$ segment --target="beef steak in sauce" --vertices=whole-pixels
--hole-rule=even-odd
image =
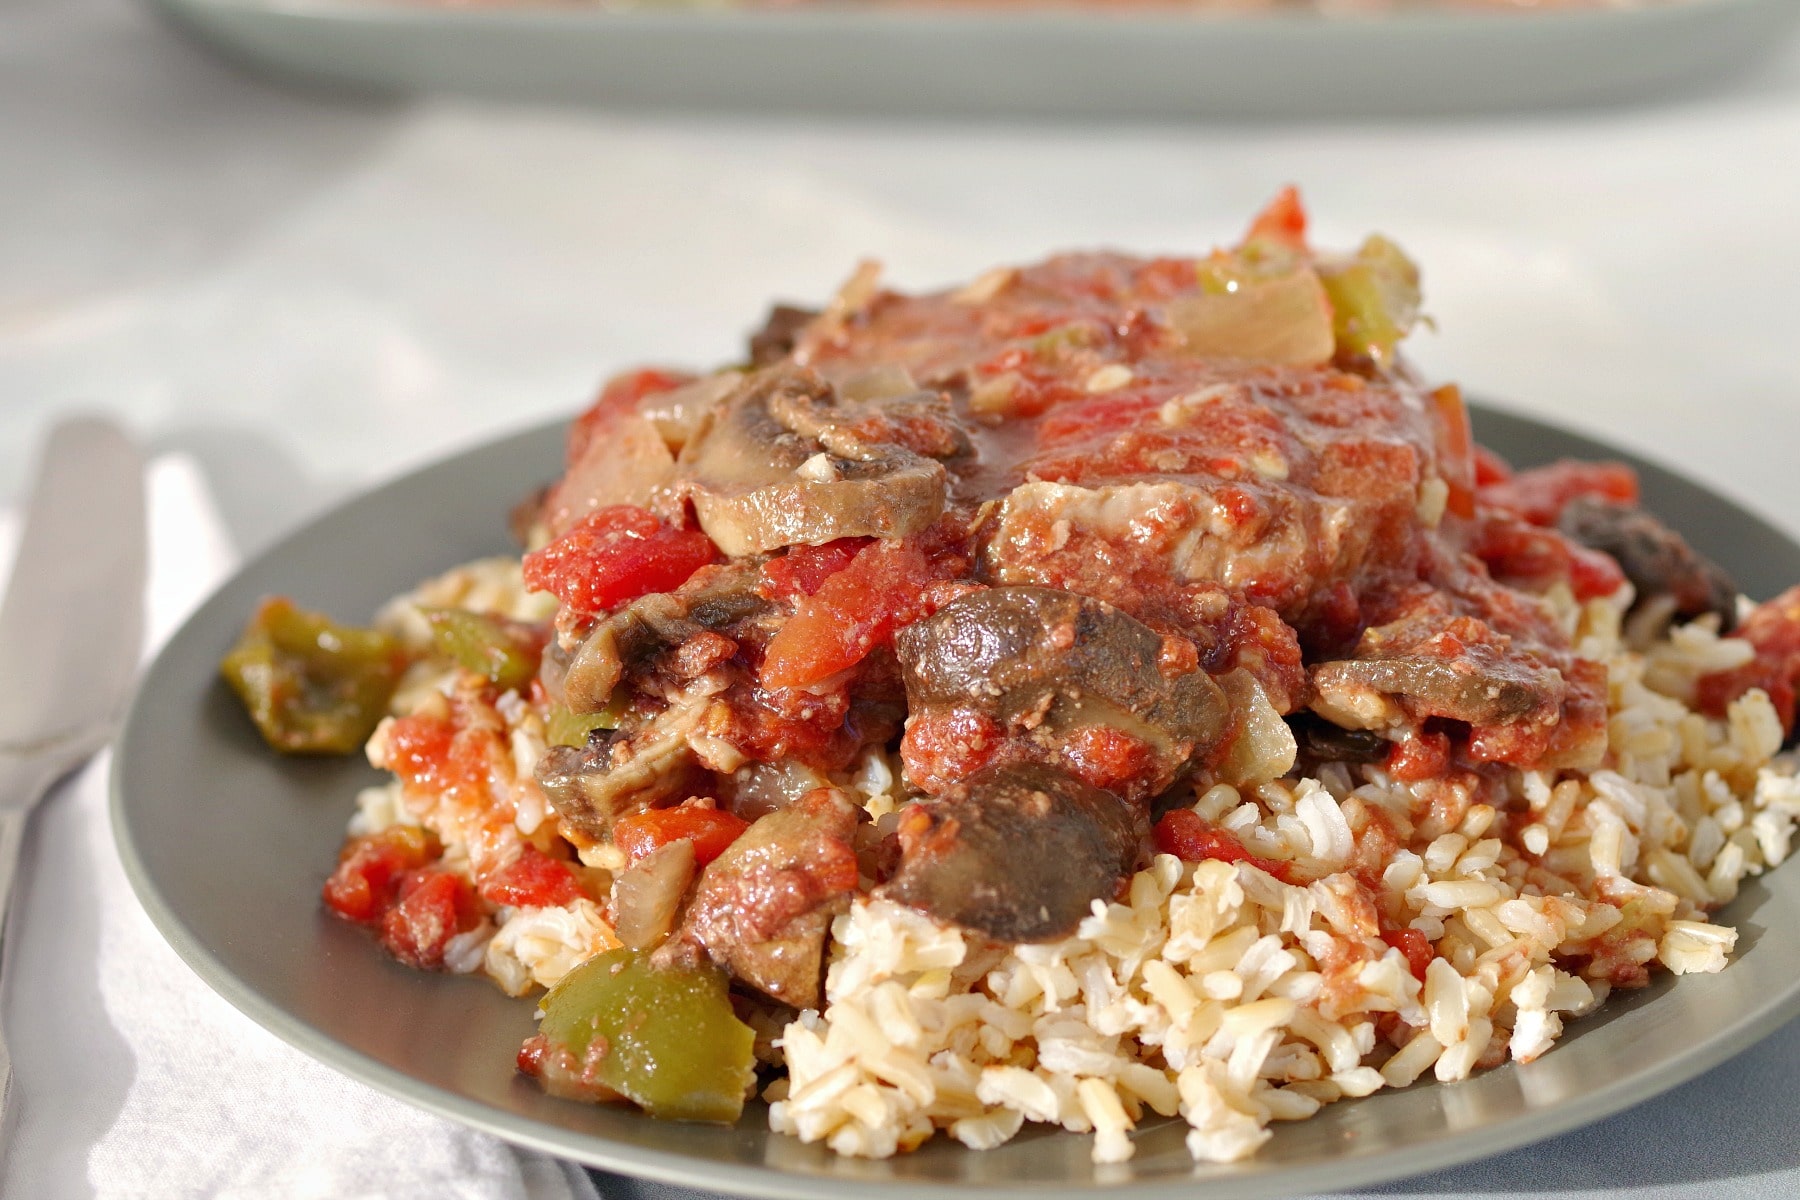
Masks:
[[[812,784],[846,776],[859,752],[892,751],[903,696],[898,864],[878,894],[1004,942],[1061,938],[1138,863],[1152,805],[1186,780],[1210,783],[1245,759],[1247,718],[1228,697],[1257,696],[1261,738],[1294,721],[1311,762],[1335,746],[1364,763],[1429,727],[1461,767],[1591,765],[1605,746],[1605,670],[1578,658],[1544,602],[1508,583],[1567,584],[1579,600],[1610,593],[1629,575],[1641,593],[1668,593],[1682,614],[1729,609],[1730,583],[1645,514],[1582,500],[1618,494],[1563,471],[1550,504],[1525,472],[1484,507],[1465,414],[1454,389],[1426,390],[1383,343],[1333,327],[1324,263],[1295,241],[1240,256],[1169,260],[1080,253],[988,275],[963,290],[911,296],[882,289],[866,267],[822,313],[779,308],[752,343],[749,365],[705,379],[642,372],[610,387],[583,422],[567,476],[549,493],[540,522],[551,536],[605,504],[628,503],[708,536],[727,559],[671,593],[642,597],[594,620],[564,611],[545,684],[577,712],[623,707],[622,732],[546,756],[539,775],[577,845],[601,843],[618,812],[704,794],[754,822],[698,879],[664,954],[704,953],[752,988],[791,1005],[815,1004],[830,913],[857,883],[844,858],[861,816],[844,793]]]

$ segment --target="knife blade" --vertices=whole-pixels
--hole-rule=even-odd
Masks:
[[[28,509],[5,600],[0,605],[0,752],[23,754],[107,724],[118,714],[136,671],[142,636],[146,559],[144,463],[138,448],[112,423],[97,417],[76,417],[59,424],[49,436]]]

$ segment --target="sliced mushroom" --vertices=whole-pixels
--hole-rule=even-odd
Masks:
[[[1378,733],[1364,729],[1346,728],[1308,712],[1298,712],[1286,718],[1295,737],[1301,757],[1308,766],[1333,762],[1348,763],[1365,763],[1379,761],[1389,753],[1392,743]]]
[[[938,919],[1007,943],[1057,940],[1071,935],[1097,899],[1110,901],[1134,866],[1149,828],[1145,808],[1082,782],[1064,771],[1038,764],[1016,764],[982,771],[939,798],[909,806],[900,817],[901,865],[877,894],[918,909]]]
[[[1561,532],[1578,543],[1613,557],[1635,588],[1637,604],[1665,595],[1674,601],[1676,615],[1690,618],[1709,613],[1718,614],[1724,634],[1732,631],[1736,621],[1737,585],[1723,569],[1691,548],[1680,535],[1646,511],[1590,497],[1576,497],[1563,510],[1558,525]]]
[[[775,419],[772,407],[803,396],[820,403],[830,400],[831,387],[811,371],[781,366],[751,376],[684,448],[678,462],[681,492],[692,498],[699,524],[726,555],[739,556],[766,552],[797,543],[819,544],[848,536],[902,537],[926,529],[943,512],[948,477],[943,465],[900,445],[868,444],[837,427],[825,441],[796,432]]]
[[[682,922],[679,941],[702,947],[710,957],[743,982],[797,1009],[818,1007],[824,948],[831,920],[857,882],[856,858],[850,844],[860,810],[837,788],[819,788],[789,807],[762,816],[703,871]]]
[[[1328,662],[1315,667],[1310,674],[1314,687],[1326,704],[1315,702],[1314,710],[1325,714],[1362,707],[1351,698],[1362,692],[1396,698],[1420,714],[1439,716],[1479,725],[1496,725],[1525,718],[1558,702],[1562,690],[1560,675],[1523,659],[1490,655],[1464,655],[1452,658],[1413,655]]]
[[[560,675],[546,672],[546,687],[559,681],[562,704],[577,713],[599,712],[606,707],[613,691],[626,671],[704,631],[722,631],[770,607],[757,590],[758,566],[741,563],[706,569],[674,592],[646,595],[596,623],[567,661]]]
[[[942,392],[918,388],[903,367],[872,369],[846,379],[833,390],[787,389],[770,395],[769,414],[786,429],[819,442],[832,455],[857,461],[876,452],[878,446],[897,445],[931,458],[951,459],[972,453],[972,444],[967,433],[953,418],[949,398]]]
[[[1084,728],[1099,727],[1123,733],[1146,745],[1154,761],[1131,795],[1135,799],[1164,790],[1196,756],[1214,748],[1229,726],[1229,706],[1218,684],[1203,672],[1165,673],[1162,637],[1138,620],[1103,602],[1056,589],[1019,586],[986,589],[960,596],[931,617],[903,629],[895,641],[912,714],[926,721],[950,712],[974,713],[998,724],[1034,757],[1055,761]]]

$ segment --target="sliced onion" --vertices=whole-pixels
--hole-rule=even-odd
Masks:
[[[677,453],[697,433],[719,404],[736,389],[743,379],[743,372],[728,370],[704,377],[670,391],[652,394],[639,403],[639,412],[656,430],[672,453]]]
[[[919,392],[919,387],[906,367],[896,364],[880,364],[844,379],[837,389],[841,400],[851,403],[886,400]]]
[[[664,844],[616,877],[613,888],[616,934],[625,946],[634,950],[648,950],[664,940],[672,929],[682,899],[696,872],[696,861],[693,843],[685,838]]]
[[[1292,731],[1268,697],[1264,689],[1249,671],[1239,668],[1218,679],[1218,683],[1241,720],[1240,730],[1219,767],[1220,779],[1235,786],[1252,786],[1278,778],[1292,769],[1297,756],[1297,743]]]
[[[1335,345],[1332,305],[1316,272],[1303,267],[1273,278],[1240,284],[1235,291],[1184,296],[1172,302],[1167,315],[1190,353],[1206,357],[1234,358],[1287,365],[1317,365],[1331,360]]]

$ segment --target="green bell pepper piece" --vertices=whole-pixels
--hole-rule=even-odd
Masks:
[[[407,662],[398,642],[379,631],[337,625],[322,615],[298,608],[286,597],[265,598],[239,640],[220,663],[223,676],[238,695],[267,743],[280,752],[296,754],[347,754],[358,750],[379,723]]]
[[[584,1074],[660,1118],[720,1122],[736,1121],[754,1081],[753,1031],[734,1015],[724,974],[710,966],[652,966],[646,955],[622,948],[599,955],[569,972],[544,999],[540,1032],[554,1048],[566,1049],[584,1068]]]

